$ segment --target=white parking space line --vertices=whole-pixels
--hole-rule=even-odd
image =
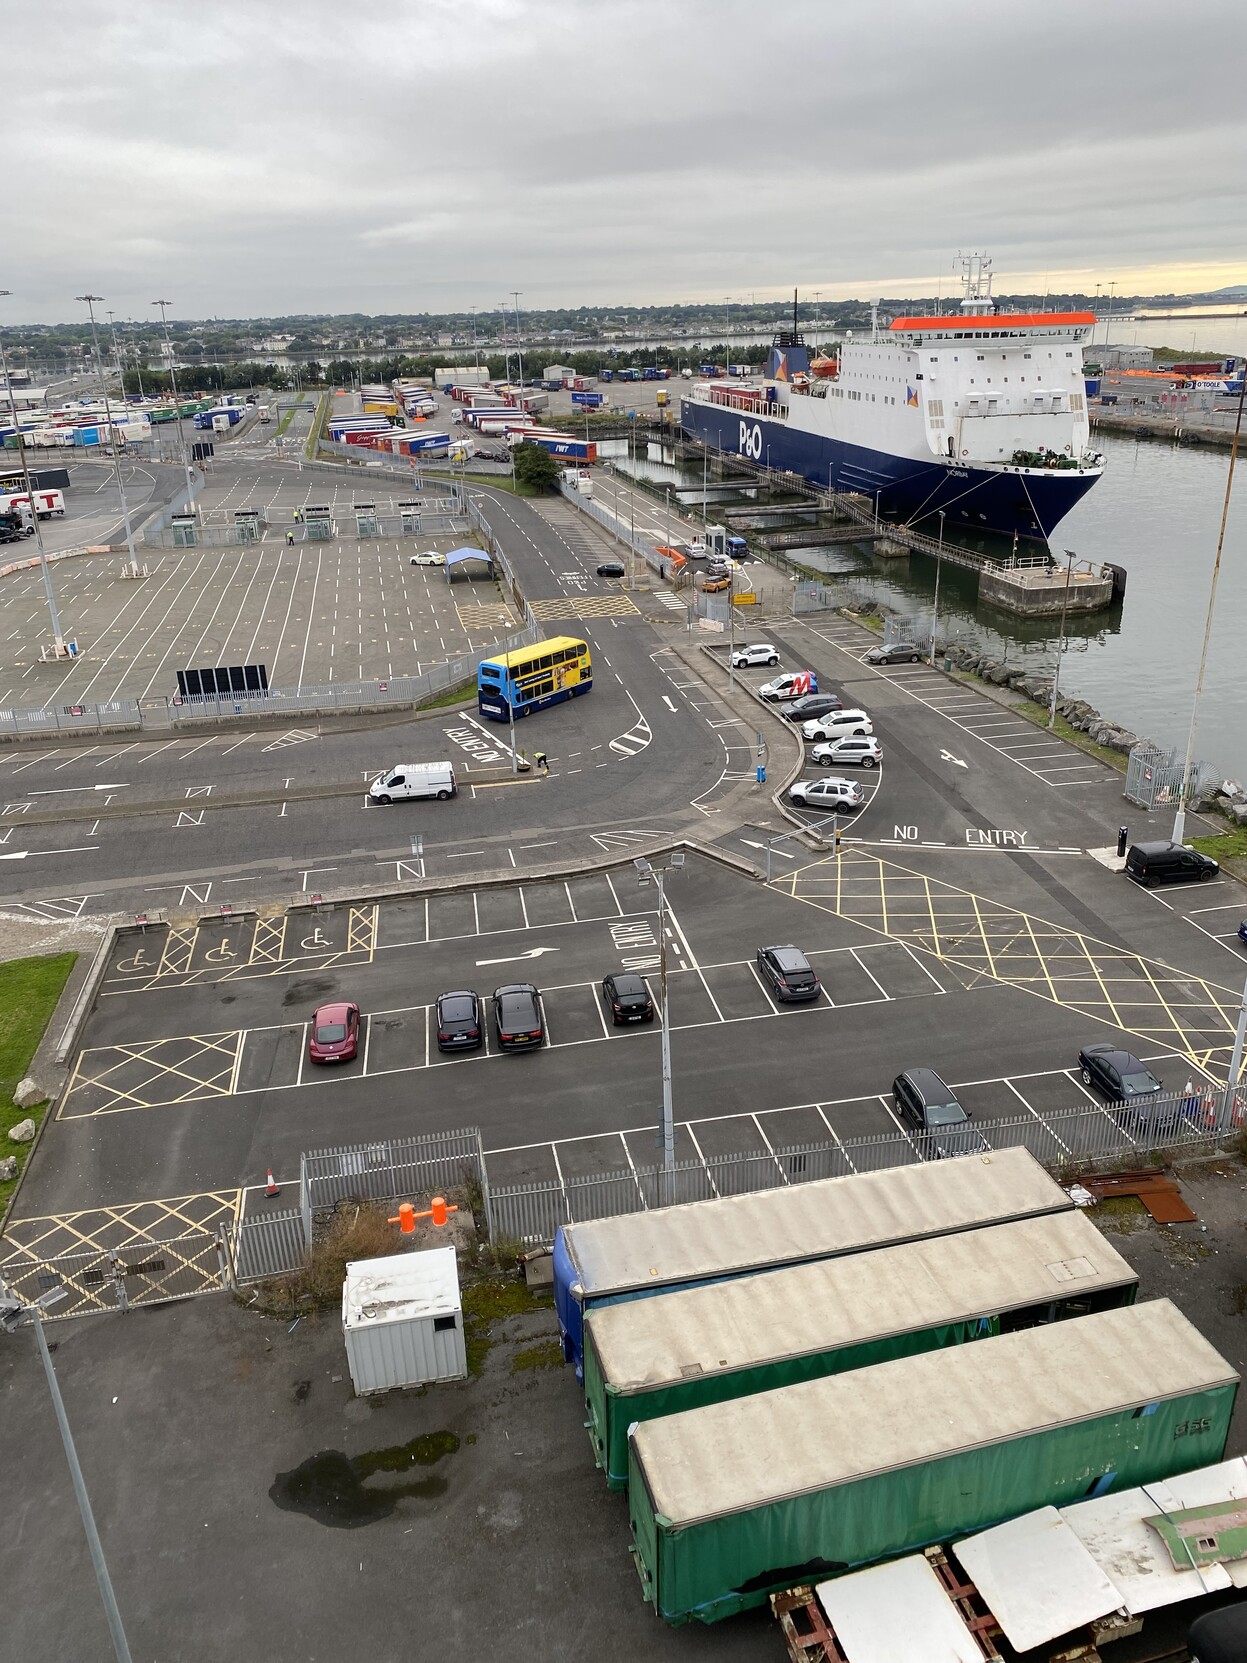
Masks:
[[[776,1157],[774,1148],[766,1134],[756,1113],[751,1115],[752,1122],[786,1186],[791,1181]]]
[[[599,994],[597,984],[590,984],[593,1000],[603,1031],[603,1037],[609,1040],[611,1036],[603,1008],[603,1001]]]
[[[891,997],[870,970],[864,961],[858,949],[854,948],[850,952],[854,960],[879,990],[882,999],[891,1003]]]
[[[857,1169],[844,1147],[843,1142],[828,1119],[821,1104],[815,1104],[814,1108],[826,1127],[830,1137],[839,1147],[843,1156],[852,1173],[856,1173]]]

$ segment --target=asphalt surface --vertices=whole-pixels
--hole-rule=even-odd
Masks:
[[[660,944],[654,894],[637,883],[630,852],[690,831],[774,872],[769,887],[696,856],[667,885],[677,1156],[752,1155],[786,1172],[802,1145],[838,1144],[847,1170],[869,1166],[881,1134],[908,1159],[888,1091],[901,1066],[935,1066],[982,1126],[1009,1116],[1045,1127],[1056,1158],[1095,1143],[1110,1116],[1077,1075],[1079,1045],[1118,1037],[1170,1084],[1224,1072],[1244,965],[1235,931],[1245,898],[1234,879],[1159,894],[1141,891],[1087,851],[1111,849],[1123,816],[1121,776],[1022,722],[999,703],[920,664],[879,672],[861,662],[871,636],[838,617],[779,621],[756,633],[870,715],[884,752],[863,811],[842,825],[841,852],[813,845],[768,797],[797,755],[796,738],[747,691],[773,672],[745,672],[735,690],[654,590],[596,578],[607,543],[569,508],[482,490],[481,503],[537,615],[592,642],[594,693],[521,722],[515,745],[549,752],[550,774],[512,774],[507,732],[456,709],[408,720],[0,753],[2,913],[29,921],[165,908],[174,922],[119,938],[65,1091],[32,1162],[3,1251],[30,1261],[226,1225],[258,1205],[270,1165],[290,1191],[303,1150],[478,1125],[494,1187],[652,1165],[660,1081],[658,1032],[609,1026],[599,978],[620,965],[654,978]],[[278,1645],[292,1656],[395,1655],[426,1629],[456,1649],[515,1646],[547,1656],[774,1656],[779,1640],[763,1617],[673,1636],[650,1620],[631,1579],[624,1512],[599,1491],[567,1374],[511,1376],[510,1359],[551,1327],[547,1316],[522,1319],[481,1384],[366,1405],[351,1398],[336,1323],[267,1326],[224,1300],[197,1299],[116,1319],[54,1325],[58,1362],[123,1605],[146,1655],[247,1658]],[[32,1657],[99,1630],[98,1608],[29,1340],[0,1346],[8,1411],[0,1445],[21,1502],[10,1554],[58,1566],[58,1600],[18,1602],[14,1632]],[[284,1504],[281,1475],[332,1449],[360,1455],[451,1426],[464,1442],[450,1463],[351,1536]],[[429,1008],[441,989],[532,979],[542,988],[549,1043],[533,1055],[438,1056]],[[461,773],[455,801],[366,808],[366,779],[393,762],[444,757]],[[791,940],[811,954],[827,993],[809,1008],[776,1008],[751,965],[758,946]],[[344,996],[365,1011],[361,1056],[333,1070],[306,1062],[306,1024],[315,1006]],[[359,900],[287,911],[286,897],[353,892]],[[757,732],[769,745],[770,787],[753,784]],[[540,870],[579,860],[590,870],[565,880]],[[1130,810],[1132,836],[1169,829]]]

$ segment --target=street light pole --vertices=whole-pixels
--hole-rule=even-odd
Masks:
[[[938,627],[938,615],[940,583],[942,560],[942,549],[944,530],[945,511],[939,509],[939,539],[937,551],[937,567],[934,597],[932,638],[929,663],[934,667],[936,652],[936,638]]]
[[[34,496],[34,490],[29,468],[29,461],[9,375],[3,337],[0,333],[0,372],[3,376],[8,404],[17,439],[19,459],[36,539],[41,576],[53,631],[54,650],[57,657],[65,657],[68,651],[63,635]],[[0,298],[12,294],[7,290],[0,290]]]
[[[138,577],[138,568],[131,522],[122,475],[119,446],[110,408],[105,374],[99,347],[98,334],[94,312],[94,303],[104,298],[97,295],[87,294],[75,298],[88,305],[96,364],[104,400],[105,418],[123,519],[131,576]]]
[[[191,470],[186,447],[185,434],[181,417],[178,413],[179,403],[174,364],[174,354],[167,326],[166,311],[171,302],[167,300],[154,300],[151,304],[160,308],[162,328],[167,351],[171,391],[174,403],[175,416],[187,486],[187,513],[194,513],[194,506]]]
[[[640,884],[644,885],[651,881],[657,886],[659,902],[660,986],[662,1096],[660,1135],[663,1151],[663,1204],[670,1205],[674,1198],[674,1131],[668,990],[667,985],[666,910],[664,876],[669,871],[682,869],[685,863],[684,853],[673,853],[665,867],[656,867],[643,858],[633,860]]]
[[[36,1303],[27,1305],[14,1296],[0,1293],[0,1331],[9,1333],[28,1323],[33,1324],[40,1356],[70,1472],[72,1483],[101,1597],[117,1663],[131,1663],[131,1656],[62,1398],[43,1328],[43,1309],[66,1295],[62,1288],[43,1295]]]
[[[1068,601],[1074,552],[1066,549],[1067,559],[1067,570],[1063,598],[1057,660],[1052,686],[1047,727],[1050,731],[1054,727],[1060,670],[1065,644],[1065,635]]]
[[[1247,982],[1245,982],[1241,1001],[1227,1083],[1232,1092],[1238,1086],[1242,1065],[1244,1044],[1247,1039]]]
[[[1185,806],[1190,790],[1199,703],[1203,687],[1233,481],[1244,411],[1244,394],[1247,390],[1247,370],[1245,370],[1239,393],[1217,546],[1211,582],[1208,606],[1197,681],[1193,703],[1180,796],[1174,824],[1173,841],[1182,843],[1185,823]]]

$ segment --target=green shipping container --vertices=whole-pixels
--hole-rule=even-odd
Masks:
[[[626,1488],[630,1425],[999,1333],[1134,1302],[1138,1276],[1083,1214],[1067,1212],[800,1266],[590,1310],[585,1319],[584,1378],[590,1440],[611,1489]]]
[[[1170,1301],[1160,1300],[917,1356],[645,1422],[630,1436],[629,1501],[637,1567],[647,1598],[667,1622],[714,1621],[765,1602],[769,1593],[962,1535],[1045,1505],[1061,1505],[1151,1482],[1222,1459],[1239,1376]]]

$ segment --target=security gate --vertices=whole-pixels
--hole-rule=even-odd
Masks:
[[[203,1231],[170,1240],[135,1242],[122,1249],[63,1255],[43,1261],[19,1256],[0,1263],[0,1285],[16,1297],[32,1302],[56,1288],[66,1295],[48,1308],[45,1314],[50,1319],[157,1304],[229,1288],[234,1284],[228,1242],[221,1228],[214,1233]]]
[[[376,506],[374,503],[359,503],[354,505],[354,513],[356,522],[357,534],[360,538],[375,537],[378,533]]]
[[[332,526],[329,507],[325,506],[308,506],[304,511],[303,516],[307,540],[328,540],[332,534]]]
[[[1156,807],[1177,806],[1181,796],[1185,765],[1176,751],[1165,751],[1156,745],[1146,743],[1135,746],[1129,754],[1126,783],[1123,793],[1126,799],[1150,811]],[[1194,763],[1191,776],[1191,794],[1196,795],[1203,765]]]

